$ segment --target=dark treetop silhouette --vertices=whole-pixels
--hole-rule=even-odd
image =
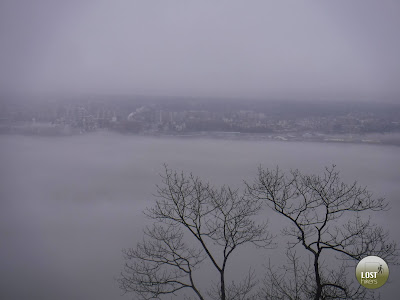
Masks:
[[[374,297],[373,293],[369,293],[357,283],[353,284],[354,268],[350,271],[346,270],[346,266],[354,267],[354,263],[367,256],[373,255],[381,257],[389,263],[396,263],[398,254],[396,243],[388,240],[388,233],[371,222],[371,213],[387,209],[387,204],[383,198],[374,198],[371,192],[355,183],[348,185],[340,180],[339,174],[333,166],[326,169],[322,176],[302,174],[299,170],[291,171],[287,176],[278,167],[274,170],[259,168],[256,180],[251,184],[247,183],[247,192],[251,199],[264,201],[274,211],[288,220],[291,226],[283,229],[283,234],[288,236],[287,256],[290,262],[284,269],[285,277],[270,268],[263,294],[266,299],[363,299]],[[307,251],[311,257],[309,263],[301,263],[295,251],[299,246]],[[337,264],[327,264],[323,261],[336,254],[343,264],[336,268]],[[347,277],[348,272],[353,276]]]
[[[190,290],[192,295],[200,299],[242,300],[247,299],[294,299],[301,300],[316,299],[375,299],[375,294],[355,283],[347,268],[366,256],[376,255],[391,263],[397,263],[398,250],[395,243],[388,241],[388,233],[370,221],[370,212],[386,210],[387,204],[383,198],[375,198],[365,187],[361,187],[355,182],[349,185],[341,181],[338,173],[333,165],[320,176],[303,174],[297,170],[285,174],[278,167],[274,170],[259,168],[257,177],[253,183],[245,182],[246,192],[242,193],[225,186],[217,188],[190,174],[178,173],[165,167],[165,173],[162,177],[162,185],[157,187],[157,199],[153,207],[145,211],[146,215],[156,223],[145,229],[144,239],[135,248],[124,250],[126,262],[124,270],[118,280],[123,292],[133,292],[143,299],[160,299],[164,295],[177,295],[178,291]],[[263,208],[263,204],[286,219],[291,225],[283,229],[284,235],[288,236],[286,253],[289,263],[278,270],[269,264],[264,282],[260,289],[256,290],[257,281],[251,271],[241,282],[226,284],[227,263],[239,246],[250,243],[260,247],[272,248],[272,235],[268,232],[266,223],[257,224],[253,218]],[[196,280],[195,272],[207,261],[217,273],[216,283],[204,289]],[[326,262],[336,254],[341,264]],[[300,248],[309,256],[302,256],[298,254]]]
[[[133,292],[143,299],[158,299],[161,295],[174,294],[181,289],[190,289],[200,299],[243,299],[252,298],[251,293],[255,284],[251,272],[239,283],[232,282],[229,286],[226,281],[227,263],[232,253],[242,245],[251,243],[261,247],[270,248],[272,237],[268,232],[266,223],[256,224],[252,217],[261,210],[261,201],[257,199],[246,199],[244,195],[228,187],[216,188],[194,176],[172,171],[165,167],[165,173],[162,177],[163,184],[157,187],[157,194],[158,198],[153,208],[147,210],[145,214],[156,222],[152,227],[146,228],[143,242],[139,243],[135,249],[129,249],[124,251],[126,262],[124,271],[119,279],[121,289],[126,292]],[[205,291],[201,291],[194,277],[194,273],[205,260],[209,261],[218,275],[218,283]]]

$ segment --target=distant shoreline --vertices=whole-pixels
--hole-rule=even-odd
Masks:
[[[375,133],[361,134],[329,134],[309,132],[303,133],[294,132],[276,133],[258,133],[211,131],[187,132],[183,133],[171,132],[141,132],[137,133],[131,132],[125,132],[109,129],[98,129],[94,131],[89,131],[83,132],[75,128],[62,128],[42,125],[34,127],[23,126],[7,127],[0,127],[0,135],[40,136],[53,137],[81,136],[83,135],[101,133],[114,133],[122,135],[144,137],[154,137],[191,139],[202,138],[233,140],[240,140],[294,142],[318,142],[329,143],[352,144],[385,145],[400,146],[400,132]]]
[[[167,137],[187,139],[206,138],[214,139],[235,140],[258,141],[267,141],[290,142],[309,142],[328,143],[351,144],[378,145],[383,145],[400,146],[400,133],[398,133],[392,137],[388,137],[393,133],[378,134],[374,134],[372,139],[369,135],[362,136],[364,135],[343,136],[320,134],[317,136],[309,138],[299,137],[286,137],[282,134],[267,134],[269,135],[262,134],[242,133],[230,134],[232,133],[225,134],[209,132],[204,133],[200,132],[201,133],[183,134],[134,134],[138,136],[161,137]]]

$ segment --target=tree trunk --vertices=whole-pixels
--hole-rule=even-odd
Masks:
[[[321,280],[319,272],[319,255],[317,254],[315,254],[314,261],[314,270],[315,274],[316,282],[317,287],[315,296],[314,300],[319,300],[321,299],[322,291],[322,287]]]
[[[221,276],[220,275],[221,287],[221,300],[226,300],[225,289],[224,271],[225,270],[221,270],[220,274]]]

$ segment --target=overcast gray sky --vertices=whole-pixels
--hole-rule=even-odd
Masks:
[[[57,92],[136,93],[205,96],[302,98],[327,99],[347,98],[390,99],[400,99],[400,33],[400,0],[353,0],[317,1],[280,0],[272,1],[198,1],[68,0],[2,0],[0,6],[0,89],[30,92]]]

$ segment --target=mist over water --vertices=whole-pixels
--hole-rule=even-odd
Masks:
[[[385,196],[392,206],[387,212],[371,215],[372,220],[390,230],[392,238],[400,244],[399,218],[400,214],[400,147],[349,144],[228,140],[205,138],[162,138],[131,136],[100,132],[66,137],[14,136],[2,133],[47,134],[66,134],[107,128],[122,132],[137,132],[153,134],[190,134],[205,130],[255,132],[288,135],[290,130],[296,133],[293,139],[353,140],[352,133],[369,134],[353,138],[368,143],[399,143],[400,119],[397,106],[400,99],[400,34],[399,1],[343,0],[327,1],[184,1],[34,0],[0,0],[0,299],[60,299],[133,299],[131,295],[122,296],[115,280],[124,265],[121,249],[135,246],[143,237],[142,230],[149,222],[141,212],[152,204],[164,163],[172,169],[190,172],[216,185],[243,187],[243,180],[252,181],[259,165],[319,174],[328,166],[336,164],[344,181],[350,183],[356,180],[380,197]],[[283,263],[280,255],[284,246],[280,244],[278,250],[262,251],[245,248],[235,254],[229,268],[229,279],[238,278],[251,266],[260,275],[269,259],[278,266]],[[394,299],[400,268],[390,267],[390,283],[381,288],[382,299]],[[277,235],[284,225],[278,216],[263,211],[259,219],[269,219],[271,230]],[[203,267],[197,276],[205,286],[214,276]]]
[[[142,214],[143,208],[153,205],[155,184],[159,184],[164,162],[171,168],[191,172],[216,185],[226,184],[241,188],[243,180],[251,180],[255,177],[258,165],[274,168],[277,164],[284,170],[299,168],[302,172],[321,173],[326,165],[336,164],[344,181],[350,183],[356,180],[373,192],[376,197],[383,196],[392,204],[389,211],[372,216],[372,220],[390,230],[391,238],[400,243],[399,221],[400,209],[399,197],[400,191],[400,147],[370,145],[230,140],[158,138],[131,136],[104,133],[67,137],[50,137],[0,136],[0,240],[0,298],[8,299],[132,299],[133,295],[122,296],[114,279],[122,269],[123,262],[121,249],[135,246],[142,237],[142,229],[149,222]],[[260,273],[262,264],[275,255],[278,250],[265,251],[257,257],[249,255],[251,249],[243,249],[233,258],[239,261],[238,265],[229,266],[232,273],[240,273],[241,268],[252,266]],[[399,268],[390,266],[389,284],[381,288],[382,299],[394,299],[396,279],[400,276]],[[270,220],[272,230],[278,231],[282,226],[272,214],[264,213]]]

